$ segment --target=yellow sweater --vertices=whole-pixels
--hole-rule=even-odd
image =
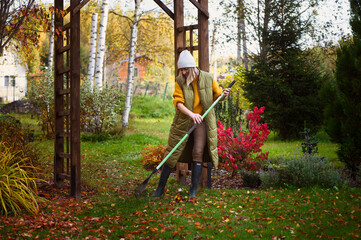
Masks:
[[[198,84],[197,86],[198,80],[198,76],[195,76],[197,77],[193,80],[192,84],[194,91],[194,98],[193,113],[200,114],[204,113],[203,112],[202,105],[201,106],[198,90]],[[173,94],[173,101],[175,108],[177,104],[179,102],[183,104],[185,103],[183,92],[181,88],[177,82],[175,82],[175,90]],[[213,91],[213,99],[215,100],[222,94],[223,90],[219,85],[218,82],[213,79],[212,87]]]

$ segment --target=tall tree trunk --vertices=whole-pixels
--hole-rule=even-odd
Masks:
[[[214,79],[217,79],[217,64],[216,47],[216,31],[219,25],[219,23],[215,21],[213,21],[213,28],[211,44],[211,62],[213,65],[213,71]]]
[[[97,30],[97,20],[98,16],[97,12],[92,14],[91,33],[90,45],[89,58],[88,75],[87,79],[90,83],[91,88],[93,89],[94,81],[95,66],[96,54],[96,50]]]
[[[242,59],[242,51],[241,53],[242,48],[241,46],[242,34],[241,30],[242,24],[242,15],[241,6],[242,0],[237,0],[236,10],[237,14],[237,62],[238,64],[241,63]]]
[[[270,14],[271,8],[270,10],[271,5],[270,5],[272,0],[265,0],[264,11],[264,18],[263,27],[261,31],[261,35],[260,54],[263,61],[266,61],[266,57],[268,49],[267,39],[268,33],[268,27],[270,19]]]
[[[96,62],[95,77],[95,87],[101,90],[102,89],[103,81],[102,76],[103,78],[103,68],[105,52],[105,39],[106,33],[107,21],[109,9],[108,0],[103,0],[101,14],[100,24],[99,28],[98,47]]]
[[[237,61],[238,63],[242,62],[246,69],[248,70],[248,62],[247,41],[246,35],[245,18],[245,11],[244,0],[237,0],[237,7],[236,5],[237,11]],[[242,49],[243,51],[243,57],[242,54]]]
[[[243,63],[245,67],[246,70],[248,70],[248,57],[247,42],[246,29],[245,18],[245,14],[246,10],[245,9],[244,0],[241,0],[240,5],[241,15],[240,24],[240,28],[242,35],[243,54]]]
[[[54,12],[52,12],[51,17],[51,26],[49,40],[48,64],[47,64],[49,69],[52,70],[53,66],[53,61],[54,43]]]
[[[122,118],[122,125],[125,129],[126,128],[128,127],[129,115],[131,107],[132,97],[133,93],[132,89],[133,89],[134,68],[136,51],[137,40],[138,22],[139,14],[140,0],[133,0],[135,1],[135,5],[134,16],[131,28],[131,37],[130,41],[129,58],[128,68],[127,85],[127,91],[125,101],[125,105]]]

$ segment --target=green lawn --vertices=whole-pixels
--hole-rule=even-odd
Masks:
[[[236,190],[200,189],[196,202],[188,199],[188,186],[179,185],[174,178],[170,178],[165,196],[157,199],[151,197],[159,178],[159,174],[154,175],[148,184],[145,194],[137,198],[133,194],[134,189],[151,173],[140,167],[141,153],[144,147],[150,144],[165,144],[171,119],[162,120],[142,119],[132,119],[129,129],[121,139],[115,139],[104,142],[81,142],[82,158],[82,182],[85,187],[80,200],[74,200],[68,196],[68,189],[54,191],[47,193],[40,189],[40,193],[51,201],[41,203],[41,210],[37,215],[31,216],[25,214],[19,217],[0,217],[0,236],[11,239],[174,239],[311,239],[322,238],[357,239],[361,238],[361,211],[360,207],[361,189],[357,188],[323,189],[318,188],[296,189],[246,189]],[[300,142],[284,142],[273,140],[264,145],[264,150],[269,151],[271,157],[291,155],[300,151]],[[42,165],[48,172],[49,179],[52,179],[53,149],[53,140],[44,140],[33,143],[41,150],[43,157]],[[321,142],[319,151],[331,159],[335,157],[335,145]]]

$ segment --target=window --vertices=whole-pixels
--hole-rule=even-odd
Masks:
[[[11,76],[11,83],[10,81],[11,86],[15,87],[16,83],[16,77],[15,76]]]
[[[10,77],[8,76],[4,76],[4,86],[9,86],[9,81]]]
[[[135,67],[134,72],[134,77],[139,77],[139,68],[137,67]]]

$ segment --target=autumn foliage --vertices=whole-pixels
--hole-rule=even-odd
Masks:
[[[238,169],[243,169],[251,171],[256,171],[260,170],[263,161],[268,158],[268,152],[263,153],[261,148],[264,144],[270,132],[267,127],[267,123],[260,124],[261,115],[264,111],[265,107],[260,107],[262,108],[255,107],[252,112],[247,115],[247,119],[249,122],[249,127],[242,128],[242,124],[240,121],[240,130],[238,135],[236,138],[231,128],[225,129],[222,122],[218,120],[218,127],[217,131],[218,137],[218,152],[219,156],[223,162],[223,165],[230,171],[232,171],[232,176],[236,175]]]
[[[144,148],[144,152],[142,154],[142,165],[145,169],[152,170],[160,163],[164,156],[166,150],[166,146],[162,145],[150,145]]]

